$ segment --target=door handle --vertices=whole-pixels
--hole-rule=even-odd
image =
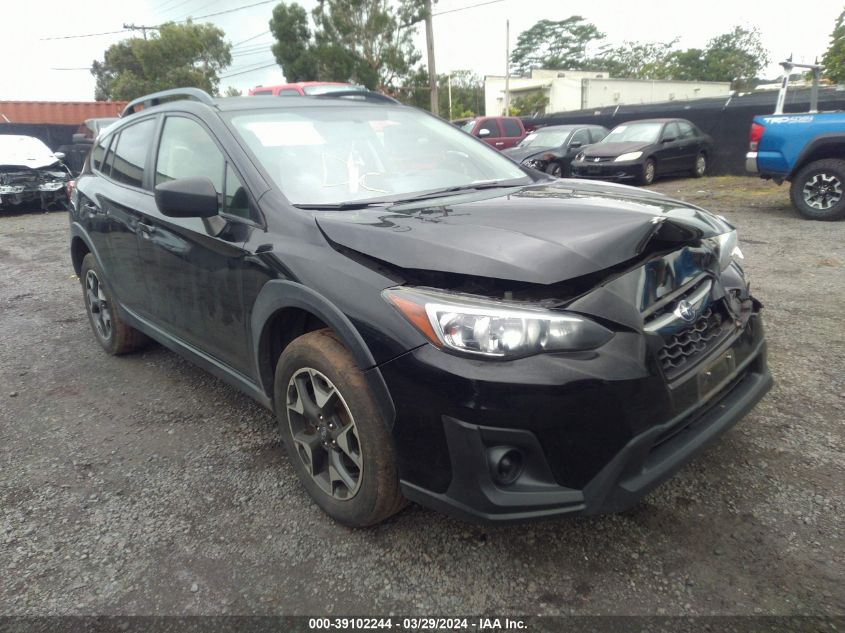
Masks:
[[[142,222],[138,222],[138,230],[148,236],[152,235],[155,231],[155,226]]]
[[[496,142],[495,144],[496,146],[500,146],[504,145],[504,142]]]

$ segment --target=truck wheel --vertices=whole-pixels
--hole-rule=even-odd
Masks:
[[[351,354],[329,329],[324,329],[302,335],[289,344],[280,357],[275,374],[275,406],[280,432],[292,464],[301,482],[314,501],[335,520],[350,527],[362,527],[378,523],[402,509],[407,503],[400,492],[397,459],[391,434],[362,373]]]
[[[790,195],[793,205],[800,214],[808,219],[831,221],[845,218],[845,160],[835,159],[824,159],[810,163],[800,170],[792,182],[790,188]]]

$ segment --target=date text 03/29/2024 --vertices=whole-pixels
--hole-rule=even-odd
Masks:
[[[524,620],[520,619],[490,617],[464,618],[428,617],[380,618],[358,617],[360,618],[310,618],[308,624],[310,630],[399,630],[416,631],[467,630],[490,631],[513,630],[526,630],[526,624]]]

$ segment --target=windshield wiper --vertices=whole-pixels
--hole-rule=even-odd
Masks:
[[[391,203],[388,201],[347,201],[338,203],[316,203],[294,204],[293,206],[301,209],[310,210],[354,210],[367,208],[377,206],[383,206]]]
[[[444,197],[460,192],[504,188],[511,188],[531,184],[531,182],[523,182],[523,178],[518,179],[497,181],[485,181],[452,187],[435,191],[426,192],[396,201],[398,203],[402,203]]]

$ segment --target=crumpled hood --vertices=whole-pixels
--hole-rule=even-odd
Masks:
[[[729,231],[732,227],[709,212],[655,193],[624,186],[571,180],[501,190],[490,190],[383,208],[317,213],[316,222],[330,241],[401,268],[437,271],[542,284],[549,284],[600,271],[638,257],[658,241],[661,248],[677,247]]]
[[[502,150],[502,153],[515,162],[520,163],[525,160],[536,155],[539,157],[546,153],[553,152],[554,148],[531,146],[526,147],[515,147]]]
[[[612,142],[592,144],[584,149],[584,153],[586,157],[615,157],[626,153],[643,150],[654,143],[635,141],[630,141],[628,142]]]
[[[45,144],[38,139],[32,137],[17,135],[0,135],[0,166],[28,167],[35,169],[56,165],[59,161]]]

